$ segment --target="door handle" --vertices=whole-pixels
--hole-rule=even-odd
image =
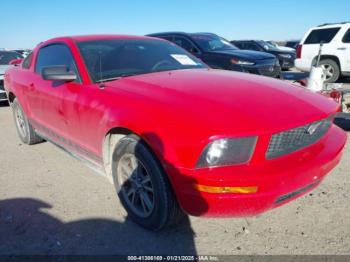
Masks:
[[[348,48],[344,47],[341,47],[337,48],[337,50],[346,50]]]

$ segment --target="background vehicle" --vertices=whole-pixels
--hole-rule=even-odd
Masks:
[[[15,49],[10,51],[14,51],[20,54],[24,57],[25,57],[32,51],[29,49]]]
[[[258,51],[267,52],[276,56],[278,59],[281,66],[284,70],[294,67],[294,62],[296,55],[297,54],[293,51],[285,51],[281,50],[270,44],[264,41],[260,40],[236,40],[230,42],[239,48],[245,50],[253,50]]]
[[[162,38],[172,42],[178,45],[202,60],[204,62],[212,68],[230,70],[244,72],[273,77],[280,77],[281,73],[280,67],[275,57],[264,52],[248,51],[243,51],[239,49],[226,40],[212,33],[192,33],[192,34],[177,32],[167,32],[163,33],[150,34],[149,36]]]
[[[321,60],[319,65],[324,69],[324,73],[325,81],[329,83],[335,82],[342,76],[350,76],[350,23],[324,24],[310,29],[301,40],[297,50],[297,58],[295,64],[297,69],[308,72],[310,71],[312,66],[316,65],[316,58],[318,54],[321,42],[323,44]]]
[[[7,98],[6,93],[4,89],[4,76],[6,69],[7,69],[12,66],[9,64],[11,60],[23,58],[22,57],[19,53],[11,51],[0,51],[0,101],[7,101]]]
[[[265,41],[268,43],[272,45],[276,48],[283,51],[295,52],[296,50],[293,48],[288,47],[279,45],[275,42],[271,41]]]
[[[298,45],[299,45],[300,41],[294,40],[295,41],[290,40],[292,41],[287,41],[285,45],[287,47],[294,48],[292,49],[296,50]]]
[[[222,70],[209,69],[203,62],[176,45],[163,40],[147,37],[100,35],[55,38],[39,44],[21,65],[7,70],[5,76],[5,88],[8,94],[18,134],[23,143],[34,144],[46,140],[52,141],[112,180],[121,201],[131,219],[146,228],[157,230],[171,224],[177,224],[183,217],[182,210],[189,214],[199,216],[252,216],[286,203],[313,189],[340,160],[347,136],[345,132],[332,124],[338,105],[329,99],[275,79]]]

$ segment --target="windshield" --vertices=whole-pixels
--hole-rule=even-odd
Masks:
[[[258,43],[264,50],[269,51],[280,51],[276,46],[268,42],[264,41],[257,41]]]
[[[211,51],[230,50],[237,50],[238,48],[225,39],[215,35],[203,34],[191,34],[191,37],[195,43],[199,45],[204,51]]]
[[[164,41],[159,40],[131,39],[111,39],[109,40],[99,40],[82,42],[78,43],[78,47],[83,57],[85,63],[89,72],[90,76],[94,82],[106,81],[128,76],[162,71],[186,69],[199,68],[208,68],[201,61],[174,44]]]
[[[11,60],[22,58],[22,57],[19,53],[13,52],[8,52],[0,51],[0,65],[7,65],[9,64]]]

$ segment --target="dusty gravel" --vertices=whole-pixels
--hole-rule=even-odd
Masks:
[[[3,105],[0,109],[0,167],[0,254],[184,254],[350,254],[350,183],[349,179],[350,163],[350,150],[348,145],[341,163],[316,190],[283,207],[268,212],[258,217],[243,219],[207,219],[191,217],[188,222],[179,228],[157,233],[145,231],[125,218],[125,213],[116,198],[113,186],[103,177],[98,175],[50,143],[28,146],[22,144],[17,136],[9,107]]]

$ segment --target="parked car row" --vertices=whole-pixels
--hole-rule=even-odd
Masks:
[[[233,44],[241,49],[249,50],[253,50],[262,52],[266,52],[272,54],[278,58],[281,68],[287,70],[293,67],[294,67],[294,61],[296,57],[296,52],[294,51],[282,50],[270,43],[262,40],[242,40],[240,41],[232,41]]]
[[[230,70],[244,72],[273,77],[281,77],[281,68],[279,62],[275,55],[267,54],[269,53],[249,50],[241,50],[228,41],[223,38],[211,33],[195,33],[171,32],[151,34],[149,36],[161,38],[172,42],[178,45],[200,59],[212,68]]]

